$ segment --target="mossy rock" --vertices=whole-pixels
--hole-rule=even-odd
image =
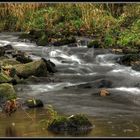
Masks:
[[[69,44],[74,43],[76,43],[76,38],[73,36],[68,37],[62,38],[53,43],[54,46],[60,46]]]
[[[29,39],[29,34],[27,33],[22,33],[19,37],[19,39]]]
[[[43,34],[37,39],[36,44],[40,46],[46,46],[48,43],[48,37],[45,33],[41,33]]]
[[[13,65],[20,64],[20,62],[14,59],[3,59],[1,60],[0,58],[0,64],[4,66],[9,65]]]
[[[123,50],[122,50],[124,54],[135,54],[139,53],[139,49],[135,48],[123,48]]]
[[[62,131],[67,131],[68,129],[68,125],[69,121],[67,117],[61,116],[56,117],[50,124],[49,123],[48,130],[49,130],[57,132]]]
[[[139,61],[140,61],[140,55],[138,54],[127,54],[125,55],[119,59],[118,63],[121,64],[129,66],[131,66],[132,62]]]
[[[12,81],[12,78],[6,74],[3,70],[1,70],[0,75],[0,83],[8,83]]]
[[[70,117],[59,116],[57,117],[49,124],[48,129],[49,130],[57,132],[66,131],[84,131],[91,130],[92,126],[92,124],[85,115],[79,114],[75,115],[74,115]]]
[[[23,33],[22,36],[21,34],[19,38],[22,39],[28,39],[33,42],[36,42],[37,45],[42,46],[46,46],[48,43],[48,33],[44,30],[38,30],[32,29],[32,31],[31,29],[29,33]]]
[[[89,129],[92,127],[92,124],[85,115],[81,114],[76,114],[78,115],[75,115],[69,118],[69,122],[68,125],[69,129],[74,130],[72,129],[76,130],[80,130]]]
[[[39,99],[30,99],[25,101],[25,105],[29,107],[30,108],[43,107],[44,106],[42,101]]]
[[[24,63],[22,64],[32,62],[32,59],[29,58],[23,55],[24,56],[20,55],[22,56],[17,56],[16,59],[18,61],[21,63]]]
[[[3,99],[11,99],[16,98],[16,93],[14,89],[13,85],[6,83],[2,83],[4,84],[0,84],[0,97],[1,101]]]
[[[94,40],[90,41],[87,45],[88,48],[93,48],[91,47],[98,48],[99,48],[99,42],[97,40]]]
[[[41,59],[41,60],[34,61],[29,63],[23,64],[14,65],[13,67],[16,69],[17,75],[18,76],[22,78],[27,78],[32,75],[35,76],[41,76],[39,77],[43,76],[47,76],[48,73],[46,63],[45,64],[44,60]]]

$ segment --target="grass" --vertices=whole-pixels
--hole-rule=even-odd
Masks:
[[[53,3],[55,4],[47,3],[0,3],[0,31],[20,31],[27,32],[32,29],[41,29],[53,32],[53,34],[61,34],[65,35],[68,34],[81,35],[86,36],[84,35],[95,37],[103,41],[105,47],[111,47],[116,45],[123,46],[139,46],[140,42],[139,39],[140,17],[140,4],[132,4],[126,3],[122,4],[104,3],[106,4],[92,3]]]

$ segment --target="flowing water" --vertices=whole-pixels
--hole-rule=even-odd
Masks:
[[[32,121],[23,110],[19,110],[11,117],[6,117],[1,112],[0,125],[0,136],[3,137],[7,136],[32,137],[72,137],[70,136],[90,137],[139,137],[140,135],[140,72],[135,71],[128,67],[120,65],[115,62],[122,56],[110,53],[110,51],[105,49],[96,49],[90,48],[90,49],[85,46],[81,45],[77,47],[70,47],[64,46],[58,47],[48,46],[44,47],[40,46],[37,46],[33,43],[25,42],[21,42],[18,38],[18,33],[0,33],[0,46],[4,45],[9,44],[13,45],[16,49],[28,52],[28,53],[32,59],[37,60],[44,56],[45,59],[49,59],[56,64],[57,72],[52,76],[59,81],[50,83],[44,81],[40,83],[35,84],[21,85],[17,85],[16,88],[18,96],[23,100],[32,97],[38,98],[42,100],[46,106],[49,104],[53,105],[56,110],[61,114],[70,115],[78,113],[82,113],[87,114],[89,118],[92,122],[94,127],[90,133],[77,135],[64,133],[60,134],[55,134],[48,131],[44,128],[40,126],[40,120],[45,118],[46,112],[45,107],[42,109],[30,109],[26,111],[35,119]],[[110,93],[110,96],[102,97],[98,96],[99,89],[105,84],[107,84],[102,81],[110,81],[111,84],[107,88]]]

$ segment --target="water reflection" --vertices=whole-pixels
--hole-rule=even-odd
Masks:
[[[14,126],[7,126],[5,129],[5,136],[8,137],[14,137],[18,136],[17,133],[17,132]]]

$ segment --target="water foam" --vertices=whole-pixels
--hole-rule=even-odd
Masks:
[[[113,89],[121,91],[123,91],[134,94],[140,94],[140,88],[132,87],[119,87],[117,88],[113,88]]]

